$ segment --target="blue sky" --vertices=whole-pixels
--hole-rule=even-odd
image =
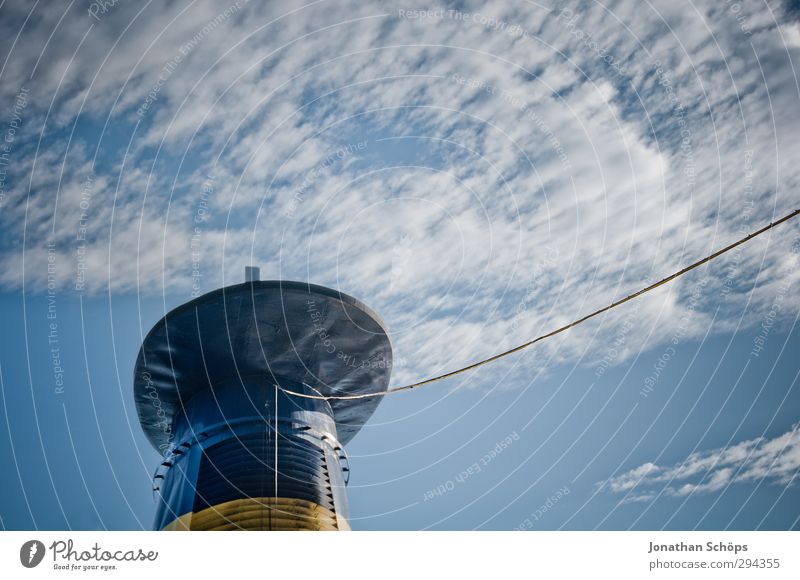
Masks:
[[[116,3],[102,12],[87,1],[44,8],[8,2],[0,6],[0,142],[4,143],[0,197],[0,276],[3,494],[0,516],[7,529],[148,529],[154,512],[149,480],[159,460],[138,427],[131,394],[132,368],[142,336],[164,313],[195,295],[242,279],[245,264],[259,264],[264,278],[307,280],[357,296],[381,314],[391,330],[395,360],[392,384],[403,384],[503,350],[606,304],[797,207],[800,170],[797,63],[800,33],[796,12],[782,2],[701,3],[445,3],[433,5],[321,2],[295,6],[241,2]],[[500,363],[416,392],[389,397],[348,449],[353,469],[349,495],[354,529],[721,529],[783,529],[800,527],[797,333],[800,227],[792,222],[649,296]]]

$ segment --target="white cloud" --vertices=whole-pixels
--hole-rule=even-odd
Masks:
[[[142,13],[131,3],[120,3],[97,23],[82,8],[70,10],[56,30],[60,13],[46,10],[24,29],[2,75],[0,98],[9,103],[20,86],[30,87],[30,105],[12,155],[12,184],[0,215],[5,248],[0,255],[0,282],[7,288],[41,289],[47,279],[45,242],[56,240],[59,281],[66,290],[74,284],[82,186],[88,173],[94,175],[86,246],[87,290],[167,292],[179,302],[192,290],[193,248],[200,247],[203,289],[241,280],[242,266],[253,260],[270,276],[307,279],[359,296],[382,314],[393,331],[398,357],[414,363],[396,374],[398,382],[493,353],[601,305],[722,245],[794,205],[800,175],[798,95],[790,61],[798,52],[786,38],[793,25],[777,22],[754,1],[740,3],[754,34],[745,38],[734,16],[712,3],[699,11],[665,1],[646,9],[633,1],[582,7],[573,32],[554,14],[537,6],[508,7],[505,3],[466,3],[461,14],[492,16],[526,31],[524,36],[490,28],[468,16],[413,20],[368,3],[322,2],[305,8],[250,2],[207,34],[169,74],[143,119],[135,114],[169,61],[226,6],[214,2],[151,4]],[[683,337],[696,336],[707,329],[708,312],[720,305],[740,315],[757,274],[762,287],[749,303],[746,320],[758,320],[785,281],[799,278],[789,247],[800,231],[796,224],[776,231],[769,247],[762,239],[711,267],[709,288]],[[673,334],[686,313],[687,280],[647,298],[638,312],[624,356]],[[571,332],[567,340],[540,345],[535,364],[576,359],[604,349],[603,333],[627,315],[623,311]],[[0,38],[14,38],[26,14],[5,5]],[[215,176],[198,243],[192,245],[204,181]],[[327,166],[324,161],[340,148],[363,141],[367,147]],[[720,299],[720,275],[736,269],[737,289]],[[599,46],[631,76],[623,77],[601,59]],[[800,305],[793,291],[784,302],[789,310]],[[295,205],[292,201],[304,179],[310,182]],[[557,261],[537,268],[549,251]],[[404,267],[392,269],[402,248]],[[25,230],[25,269],[21,242]]]
[[[649,501],[661,495],[679,497],[697,494],[718,492],[738,483],[767,483],[790,486],[800,474],[800,425],[795,425],[789,431],[771,439],[763,437],[743,441],[733,445],[690,454],[685,460],[670,466],[660,466],[650,462],[596,484],[609,492],[625,494],[623,502],[640,502]]]

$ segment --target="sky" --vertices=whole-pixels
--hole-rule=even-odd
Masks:
[[[167,311],[204,292],[243,281],[244,265],[260,265],[263,279],[306,280],[354,295],[379,313],[389,328],[394,351],[393,386],[441,373],[514,346],[629,294],[800,206],[799,6],[785,1],[452,2],[411,4],[388,2],[74,2],[0,2],[0,458],[0,523],[4,529],[150,529],[154,517],[151,477],[160,459],[139,428],[131,393],[133,367],[142,337]],[[348,448],[352,471],[348,493],[353,529],[800,529],[800,396],[798,392],[800,222],[789,222],[649,295],[503,361],[410,393],[389,396]]]

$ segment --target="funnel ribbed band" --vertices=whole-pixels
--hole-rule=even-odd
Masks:
[[[300,436],[279,436],[277,443],[277,478],[275,471],[275,446],[274,433],[256,433],[226,440],[206,449],[200,464],[193,507],[194,513],[230,500],[257,497],[285,497],[305,500],[335,512],[333,488],[323,444]],[[334,468],[340,469],[338,462]]]

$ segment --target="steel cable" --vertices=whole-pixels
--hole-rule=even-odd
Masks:
[[[615,308],[627,302],[658,288],[739,246],[800,214],[800,208],[779,219],[725,247],[642,289],[576,320],[572,322],[510,349],[452,371],[403,386],[392,388],[379,392],[344,395],[313,395],[282,389],[287,394],[303,398],[330,400],[351,400],[385,396],[413,389],[449,378],[493,362],[529,347],[536,343],[566,331],[590,319]]]

